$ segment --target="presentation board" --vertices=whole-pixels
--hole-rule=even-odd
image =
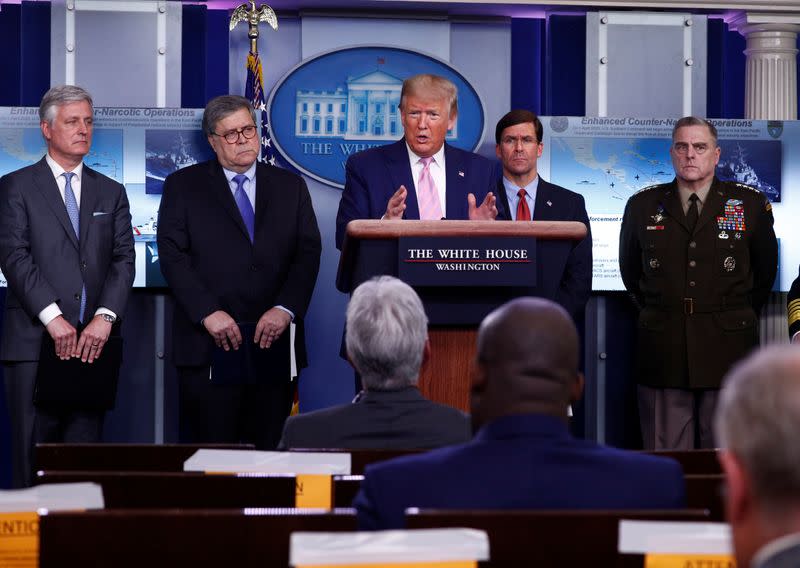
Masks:
[[[584,195],[592,229],[594,261],[593,287],[595,291],[624,290],[618,268],[618,244],[620,224],[627,199],[643,187],[671,181],[675,177],[669,152],[674,119],[667,118],[542,117],[544,151],[538,163],[539,173],[547,180]],[[165,285],[159,267],[156,241],[157,215],[164,178],[173,171],[214,157],[201,129],[202,109],[164,109],[99,107],[95,109],[94,141],[84,163],[125,185],[130,202],[136,253],[136,287],[160,287]],[[800,155],[800,121],[761,121],[742,119],[711,120],[718,129],[721,157],[717,170],[718,177],[746,183],[763,191],[774,205],[775,229],[780,245],[780,263],[776,289],[787,290],[797,275],[800,262],[800,240],[793,238],[795,220],[800,218],[800,161],[789,158]],[[38,109],[25,107],[0,107],[0,176],[40,160],[46,147],[39,128]],[[335,211],[317,211],[317,215],[335,215]],[[0,286],[6,283],[0,274]]]

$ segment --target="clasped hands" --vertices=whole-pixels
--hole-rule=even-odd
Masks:
[[[55,352],[57,357],[62,360],[67,360],[73,357],[80,358],[82,362],[92,363],[99,358],[111,332],[112,324],[104,319],[99,315],[95,315],[79,336],[76,329],[61,314],[49,322],[46,327],[55,344]]]
[[[203,319],[203,325],[213,338],[216,345],[226,351],[237,350],[241,345],[243,340],[241,332],[237,323],[229,314],[222,310],[218,310]],[[256,326],[253,342],[263,349],[269,348],[280,336],[290,324],[291,318],[289,313],[277,307],[273,307],[266,311],[259,319]]]

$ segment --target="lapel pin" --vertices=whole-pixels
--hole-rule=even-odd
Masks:
[[[459,170],[458,173],[459,177],[465,177],[465,176],[464,172]]]
[[[552,206],[552,202],[548,200],[547,202],[546,202],[548,206]]]

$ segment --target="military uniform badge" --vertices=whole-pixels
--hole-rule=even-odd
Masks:
[[[717,220],[718,228],[722,231],[731,231],[742,232],[746,230],[746,226],[744,216],[744,206],[742,200],[736,199],[728,199],[724,208],[724,214],[721,216],[717,216]],[[723,237],[721,232],[719,238],[728,238],[727,235]]]

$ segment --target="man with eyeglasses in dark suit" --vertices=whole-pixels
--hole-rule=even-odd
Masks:
[[[714,447],[712,419],[722,378],[732,365],[759,345],[758,315],[771,290],[777,269],[777,247],[771,205],[764,194],[749,186],[717,179],[714,173],[720,156],[716,128],[709,121],[695,117],[683,117],[674,124],[670,152],[676,177],[672,182],[642,189],[627,201],[620,237],[619,263],[624,284],[639,309],[636,359],[639,411],[645,449],[685,449]]]
[[[257,161],[260,148],[254,113],[247,98],[226,95],[214,98],[206,105],[202,127],[217,158],[173,173],[165,181],[158,223],[158,243],[161,267],[175,298],[172,358],[178,369],[181,442],[254,443],[258,449],[274,449],[279,441],[284,422],[291,409],[293,391],[288,368],[248,364],[270,349],[280,361],[290,361],[290,322],[297,324],[294,347],[298,369],[306,365],[302,320],[306,314],[318,272],[321,249],[320,236],[309,192],[301,176]],[[255,353],[238,367],[221,354],[242,349]]]

